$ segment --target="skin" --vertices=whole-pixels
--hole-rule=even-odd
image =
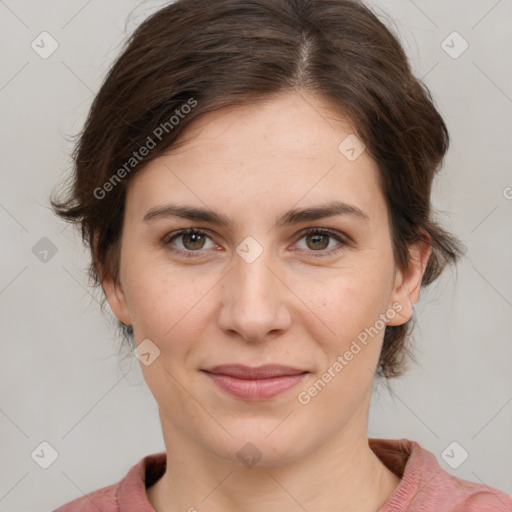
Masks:
[[[347,120],[320,98],[301,92],[285,93],[264,103],[225,108],[196,120],[184,133],[186,145],[152,161],[132,179],[127,190],[119,281],[102,269],[102,284],[112,309],[120,321],[133,326],[137,345],[149,338],[161,352],[151,364],[141,366],[145,380],[157,402],[167,454],[167,470],[161,479],[146,491],[156,511],[176,512],[194,508],[210,512],[243,511],[375,511],[388,499],[401,480],[384,466],[368,446],[367,427],[373,379],[383,340],[384,328],[305,406],[298,401],[298,394],[311,386],[346,351],[359,334],[398,302],[401,308],[386,325],[401,325],[411,318],[430,250],[427,244],[412,246],[410,267],[402,271],[395,266],[385,199],[378,185],[376,165],[366,150],[353,162],[338,150],[339,143],[354,132]],[[229,362],[249,365],[280,364],[310,371],[298,385],[271,399],[250,402],[224,393],[200,370]],[[337,200],[358,207],[368,218],[347,214],[278,227],[275,220],[287,210],[322,205]],[[229,228],[209,222],[162,216],[144,222],[147,211],[169,203],[205,207],[225,215],[233,225]],[[264,251],[250,264],[235,249],[250,235]],[[236,454],[249,441],[261,452],[261,459],[252,467],[245,467]],[[169,242],[169,235],[190,227],[207,230],[208,235],[195,239],[183,235]],[[303,235],[303,229],[327,227],[345,238],[346,244],[329,235]]]

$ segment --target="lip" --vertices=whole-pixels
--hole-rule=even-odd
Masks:
[[[278,365],[268,365],[257,367],[251,367],[243,365],[220,365],[202,371],[222,390],[234,396],[247,400],[262,400],[271,398],[284,392],[299,383],[309,371]]]

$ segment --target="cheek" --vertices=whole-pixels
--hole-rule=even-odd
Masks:
[[[159,356],[149,366],[141,365],[145,381],[159,404],[167,404],[166,409],[184,411],[188,414],[197,414],[187,395],[179,384],[184,381],[183,376],[189,353],[194,350],[193,340],[199,339],[204,328],[204,310],[206,294],[216,281],[212,279],[191,277],[189,273],[181,272],[174,267],[171,275],[168,268],[146,262],[146,266],[139,265],[131,268],[138,268],[137,272],[131,273],[127,290],[127,298],[133,321],[134,335],[138,343],[145,339],[150,339],[160,350]],[[187,387],[193,387],[196,376],[191,372],[187,374]]]
[[[307,303],[311,310],[302,318],[310,318],[318,327],[309,333],[323,353],[318,386],[322,390],[322,398],[316,401],[317,405],[331,401],[338,404],[342,410],[351,410],[357,406],[372,385],[374,374],[379,358],[386,324],[379,315],[386,314],[392,289],[390,275],[393,266],[383,262],[379,263],[372,259],[372,264],[368,261],[363,265],[346,266],[323,280],[304,280],[299,293],[308,298]],[[315,319],[312,310],[321,321]],[[329,326],[328,331],[320,324]]]
[[[205,332],[215,330],[214,315],[221,300],[220,295],[223,272],[200,265],[181,268],[177,265],[172,265],[164,257],[151,258],[133,253],[132,261],[126,261],[125,272],[127,287],[126,296],[132,319],[135,339],[138,343],[147,338],[157,345],[161,356],[156,361],[155,368],[166,369],[172,372],[176,377],[197,364],[197,353],[203,346],[201,340],[212,338]],[[157,371],[151,366],[142,369],[147,371],[148,383],[151,387],[152,380],[163,378],[166,382],[170,377]]]
[[[208,283],[200,282],[196,279],[189,276],[181,275],[179,271],[174,271],[172,277],[164,272],[159,272],[154,267],[152,272],[140,271],[137,279],[132,279],[127,294],[127,299],[132,315],[134,327],[142,336],[163,341],[170,337],[174,337],[174,331],[182,331],[187,327],[193,327],[189,319],[189,315],[200,306],[201,298],[205,296],[209,288]]]
[[[121,262],[122,282],[126,301],[133,323],[135,336],[137,341],[143,338],[160,338],[162,333],[172,328],[179,314],[184,315],[184,310],[190,301],[191,288],[180,281],[180,273],[175,270],[171,276],[168,268],[151,256],[148,251],[138,247],[135,240],[125,238]]]
[[[391,267],[383,268],[378,262],[359,266],[353,265],[331,270],[320,278],[317,272],[315,277],[302,276],[295,280],[292,287],[298,296],[310,307],[310,316],[313,311],[322,322],[330,327],[331,331],[342,344],[366,328],[374,324],[380,314],[384,313],[388,305],[392,290],[391,283]]]

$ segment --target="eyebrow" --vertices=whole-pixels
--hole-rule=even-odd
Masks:
[[[362,210],[354,205],[338,201],[334,201],[325,205],[310,207],[303,209],[293,209],[286,212],[279,217],[276,222],[276,226],[293,225],[308,221],[312,221],[335,216],[344,215],[348,215],[365,220],[369,220],[368,215]],[[143,218],[143,222],[149,222],[161,218],[176,217],[191,220],[200,221],[223,226],[227,228],[231,228],[231,221],[224,215],[206,208],[184,205],[168,204],[154,207],[147,211]]]

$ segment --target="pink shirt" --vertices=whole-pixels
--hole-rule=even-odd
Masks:
[[[390,497],[377,512],[512,512],[512,497],[492,487],[458,478],[441,468],[434,454],[422,448],[418,443],[405,439],[395,440],[369,438],[369,446],[384,464],[401,478],[401,482]],[[147,498],[146,489],[158,480],[166,469],[166,452],[146,456],[130,469],[126,476],[118,483],[99,489],[58,508],[53,512],[131,512],[155,512]]]

